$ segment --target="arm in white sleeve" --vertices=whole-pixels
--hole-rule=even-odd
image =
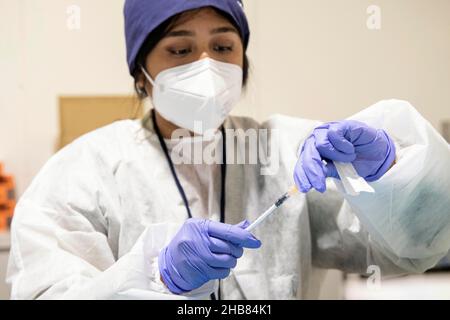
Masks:
[[[106,215],[120,209],[119,200],[114,187],[114,177],[108,173],[108,165],[92,154],[83,142],[77,142],[59,153],[48,162],[18,203],[13,220],[11,234],[12,239],[7,281],[12,284],[12,299],[168,299],[207,298],[214,289],[214,282],[210,282],[203,287],[184,296],[178,296],[171,293],[160,280],[157,257],[160,249],[167,245],[179,225],[166,223],[149,225],[136,242],[131,251],[118,258],[110,243]]]

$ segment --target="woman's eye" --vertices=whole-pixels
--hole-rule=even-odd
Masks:
[[[214,48],[215,51],[217,52],[224,53],[233,51],[233,47],[231,46],[224,46],[216,45]]]
[[[192,52],[193,51],[189,48],[185,48],[183,49],[173,49],[169,50],[171,54],[178,56],[184,56]]]

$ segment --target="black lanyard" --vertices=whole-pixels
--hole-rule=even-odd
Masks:
[[[180,182],[175,169],[173,162],[171,158],[166,144],[157,124],[156,119],[156,114],[154,108],[151,112],[154,129],[157,135],[162,149],[165,155],[175,182],[179,192],[183,200],[188,216],[188,218],[192,218],[191,210],[190,209],[186,194]],[[225,223],[225,197],[226,193],[225,189],[226,185],[226,171],[227,167],[226,160],[226,136],[225,131],[223,125],[221,129],[223,140],[223,160],[221,166],[221,185],[220,208],[220,222]],[[219,280],[218,300],[221,300],[220,281]],[[214,292],[211,296],[212,301],[216,299]]]

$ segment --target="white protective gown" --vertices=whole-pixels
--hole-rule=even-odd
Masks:
[[[157,265],[157,257],[160,249],[168,244],[187,217],[187,213],[157,138],[149,121],[120,121],[85,135],[53,156],[36,177],[17,205],[11,231],[12,245],[8,270],[8,280],[12,285],[12,299],[168,299],[207,298],[217,285],[215,280],[184,296],[173,295],[161,283]],[[350,272],[365,273],[370,265],[379,266],[382,275],[422,272],[435,265],[450,249],[450,147],[417,111],[405,101],[390,100],[381,102],[351,117],[378,128],[384,128],[397,143],[397,163],[380,180],[371,184],[376,192],[352,197],[343,194],[329,178],[326,194],[314,192],[298,195],[287,202],[275,216],[254,231],[263,244],[259,250],[247,250],[230,276],[222,282],[222,297],[229,299],[288,299],[317,297],[321,280],[321,268],[335,268]],[[319,123],[314,121],[276,116],[261,125],[248,118],[230,117],[225,124],[226,128],[279,129],[279,169],[276,175],[261,175],[261,165],[227,165],[226,204],[226,223],[236,224],[245,219],[252,221],[293,184],[293,171],[299,147]],[[213,183],[204,187],[205,175],[195,184],[192,177],[199,177],[194,169],[179,168],[181,181],[192,204],[194,216],[219,220],[217,188],[220,172],[215,165],[199,170],[212,170]]]

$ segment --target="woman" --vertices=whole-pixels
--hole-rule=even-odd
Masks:
[[[447,168],[450,157],[449,146],[407,102],[385,101],[359,113],[350,120],[322,124],[309,120],[275,117],[261,124],[250,119],[228,116],[247,81],[249,30],[241,1],[233,0],[127,0],[125,6],[125,16],[128,64],[140,97],[151,99],[155,108],[141,121],[121,121],[87,134],[56,154],[43,168],[19,202],[12,227],[12,243],[9,273],[13,298],[153,299],[194,298],[261,299],[315,298],[320,289],[321,268],[336,268],[349,272],[365,273],[370,266],[377,266],[383,275],[425,271],[439,261],[450,249],[450,176]],[[231,145],[228,130],[244,132],[267,130],[280,140],[270,148],[279,155],[275,173],[262,174],[263,164],[234,164],[227,155],[240,149]],[[341,187],[333,161],[351,162],[359,174],[369,182],[376,192],[348,196]],[[177,145],[203,145],[208,131],[220,162],[187,164],[173,161]],[[295,181],[301,193],[285,204],[273,218],[250,233],[246,227]],[[188,136],[174,139],[180,129]],[[269,146],[270,136],[260,146]]]

